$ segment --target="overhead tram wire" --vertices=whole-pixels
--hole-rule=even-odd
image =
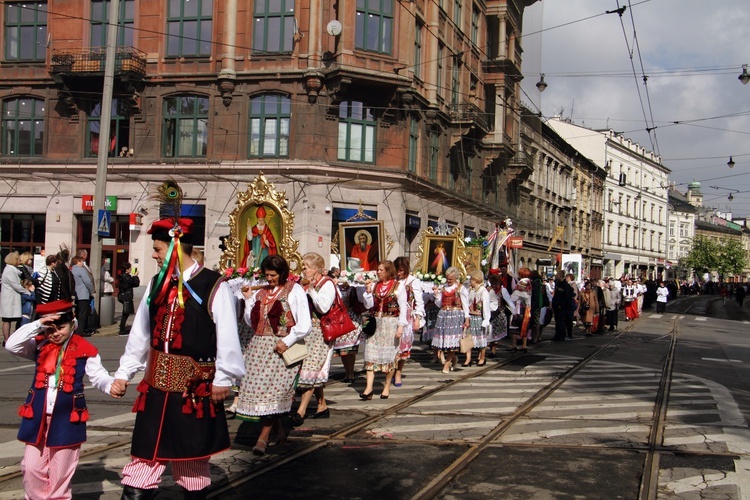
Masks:
[[[657,74],[661,75],[688,74],[685,72],[696,72],[703,73],[710,72],[714,74],[718,72],[728,74],[734,71],[734,66],[699,69],[691,69],[661,70]],[[607,15],[607,12],[598,14],[534,32],[524,33],[521,37],[526,37],[591,19]],[[556,75],[562,77],[592,77],[603,76],[608,77],[615,76],[620,77],[625,75],[617,73],[603,73],[577,74],[571,73]],[[50,15],[71,19],[77,19],[91,22],[92,19],[82,16],[74,16],[47,9],[39,9]],[[253,53],[261,53],[265,51],[259,51],[247,46],[236,44],[228,44],[211,40],[209,44],[225,47],[231,46],[240,49],[246,50]],[[125,29],[164,36],[170,36],[165,31],[151,30],[133,26],[124,26]],[[537,108],[532,99],[521,86],[522,92],[534,106],[541,118],[550,118],[544,116],[541,110]],[[403,7],[405,12],[417,19],[415,15],[408,10],[399,0],[399,4]],[[652,1],[644,0],[634,4],[630,4],[631,8]],[[474,47],[490,61],[485,51],[479,46]],[[439,38],[425,25],[426,31],[434,37]],[[422,61],[421,66],[431,64],[434,60]],[[450,51],[445,57],[452,57],[456,55]],[[520,115],[518,109],[510,109],[515,114]],[[380,71],[376,73],[390,74],[390,71]],[[682,122],[673,122],[670,126],[684,123]],[[399,69],[404,69],[415,66],[410,65]],[[443,86],[442,90],[448,90],[448,86]],[[647,122],[647,130],[654,127],[649,127]],[[379,108],[370,106],[373,110]],[[232,135],[239,135],[238,131]],[[466,93],[461,94],[466,98]],[[57,117],[49,117],[54,120]],[[435,4],[435,0],[430,0]],[[392,107],[388,109],[396,109]],[[187,37],[196,40],[195,38]]]

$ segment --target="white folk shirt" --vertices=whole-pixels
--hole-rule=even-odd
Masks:
[[[408,308],[406,287],[399,283],[396,295],[399,308],[398,324],[405,326],[408,324],[406,313]],[[366,291],[363,295],[363,304],[368,309],[374,308],[374,295]],[[377,288],[378,282],[373,283],[373,290]]]
[[[307,299],[307,294],[300,284],[295,283],[287,297],[289,308],[296,324],[288,331],[286,336],[281,338],[282,342],[288,347],[290,347],[303,338],[308,335],[312,328],[311,316]],[[259,290],[248,299],[245,299],[246,303],[244,316],[244,320],[247,324],[252,326],[250,320],[252,309],[257,299]],[[330,295],[330,301],[333,302],[333,295]]]
[[[484,286],[481,286],[477,289],[471,289],[469,292],[469,304],[481,304],[482,316],[482,327],[485,328],[490,326],[490,317],[491,309],[489,293]]]
[[[34,361],[36,356],[37,343],[34,337],[44,332],[41,322],[37,320],[21,327],[12,334],[6,343],[6,350],[18,356]],[[103,366],[100,356],[86,358],[85,371],[92,385],[108,395],[114,379]],[[48,377],[48,389],[46,393],[46,412],[48,416],[52,414],[58,392],[58,383],[57,378],[53,375]]]
[[[216,328],[216,338],[217,350],[215,364],[216,371],[213,384],[218,387],[230,387],[236,384],[245,374],[245,365],[241,350],[237,327],[236,299],[232,296],[226,282],[221,282],[217,289],[211,307],[211,311]],[[137,310],[124,353],[120,359],[120,366],[115,375],[116,379],[130,380],[136,372],[145,369],[151,346],[152,333],[150,327],[150,316],[146,298],[150,295],[151,281],[150,281]],[[200,268],[197,262],[182,273],[183,280],[189,280]]]

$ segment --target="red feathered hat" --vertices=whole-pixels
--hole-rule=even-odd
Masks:
[[[164,218],[153,222],[146,234],[151,234],[164,232],[168,233],[175,227],[173,218]],[[194,220],[186,218],[179,218],[178,223],[182,234],[191,234]]]

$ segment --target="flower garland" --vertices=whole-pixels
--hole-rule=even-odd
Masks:
[[[339,281],[345,281],[351,284],[358,284],[363,285],[367,283],[367,281],[377,281],[377,271],[363,271],[354,273],[346,270],[341,270],[339,276]]]
[[[437,275],[434,273],[426,273],[416,272],[414,276],[422,282],[431,282],[438,286],[447,283],[447,278],[443,275]]]
[[[240,278],[248,280],[256,280],[260,279],[261,271],[259,267],[249,268],[245,267],[239,268],[234,268],[230,267],[224,270],[224,275],[226,279],[233,279]]]

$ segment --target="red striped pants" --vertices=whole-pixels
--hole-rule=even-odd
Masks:
[[[122,482],[123,486],[129,486],[140,489],[157,489],[168,461],[157,460],[148,461],[137,458],[133,458],[131,462],[123,468],[123,477]],[[172,473],[176,483],[189,491],[196,491],[201,490],[209,486],[211,482],[210,474],[209,457],[199,459],[171,461]]]
[[[26,494],[26,498],[31,500],[64,499],[72,498],[70,483],[78,464],[80,453],[80,445],[61,448],[46,448],[46,442],[51,416],[47,415],[44,433],[39,445],[27,444],[21,464],[21,469],[23,473],[23,483]]]

